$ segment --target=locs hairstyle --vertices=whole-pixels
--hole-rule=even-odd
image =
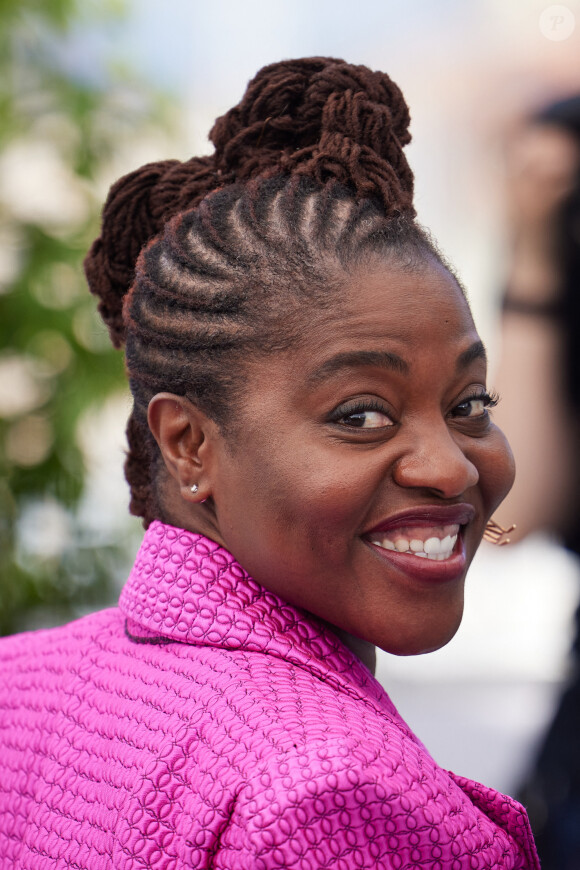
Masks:
[[[398,87],[386,74],[327,57],[284,61],[265,67],[251,81],[241,102],[217,120],[210,134],[215,154],[182,162],[170,160],[149,164],[120,179],[112,188],[104,208],[101,234],[86,257],[85,268],[90,290],[100,298],[99,309],[116,347],[125,345],[126,361],[134,405],[127,429],[129,449],[124,470],[131,489],[131,513],[142,517],[146,527],[161,513],[155,484],[160,453],[147,425],[148,402],[159,390],[187,396],[225,430],[235,418],[235,401],[245,360],[296,342],[305,301],[322,306],[332,304],[348,271],[373,253],[393,257],[410,268],[427,257],[440,256],[414,218],[412,174],[402,149],[410,141],[408,108]]]

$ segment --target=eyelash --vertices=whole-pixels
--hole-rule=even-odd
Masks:
[[[331,422],[339,423],[346,418],[361,414],[372,412],[376,412],[392,419],[384,404],[377,400],[368,399],[353,402],[353,404],[341,407],[335,411],[331,418]],[[348,425],[342,422],[342,425],[346,426]],[[359,428],[353,426],[347,428]]]
[[[485,412],[497,406],[500,399],[499,395],[495,392],[489,392],[485,391],[483,392],[474,392],[473,394],[466,397],[452,410],[456,411],[460,406],[467,405],[473,401],[483,401]],[[487,413],[477,416],[485,418]],[[461,418],[464,415],[458,414],[456,416]]]
[[[341,424],[342,421],[349,417],[370,412],[377,412],[391,419],[393,426],[395,422],[385,407],[384,404],[377,400],[368,399],[356,402],[349,406],[339,408],[331,417],[331,422]],[[455,411],[460,407],[468,404],[473,401],[482,401],[486,413],[479,415],[473,419],[487,418],[487,411],[497,406],[500,398],[496,392],[485,392],[475,392],[462,400],[453,410]],[[469,419],[469,415],[456,414],[455,416],[459,418]],[[355,429],[355,426],[349,427],[347,423],[342,423],[343,426]],[[390,428],[386,426],[384,428]]]

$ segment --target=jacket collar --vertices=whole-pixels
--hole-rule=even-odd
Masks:
[[[263,653],[283,659],[308,670],[352,695],[370,702],[399,719],[394,706],[380,685],[355,655],[320,621],[311,615],[287,603],[255,582],[227,550],[206,537],[154,521],[147,531],[126,585],[121,594],[119,606],[126,619],[126,632],[133,641],[158,644],[173,642]]]
[[[288,661],[363,702],[388,719],[418,745],[423,746],[400,717],[386,693],[366,668],[324,624],[311,615],[288,604],[255,582],[235,560],[232,555],[210,539],[155,521],[148,529],[127,583],[122,592],[119,605],[126,619],[126,631],[131,640],[139,643],[168,644],[172,642],[270,655]],[[539,870],[527,818],[521,808],[511,799],[450,773],[452,778],[476,805],[510,833],[527,854],[529,867]]]

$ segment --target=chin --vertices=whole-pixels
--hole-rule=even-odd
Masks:
[[[457,622],[450,626],[443,632],[440,627],[430,632],[423,631],[410,634],[407,638],[399,639],[394,644],[391,639],[383,644],[379,642],[376,645],[384,651],[397,656],[415,656],[427,654],[442,648],[450,642],[457,632],[461,621],[461,617]]]

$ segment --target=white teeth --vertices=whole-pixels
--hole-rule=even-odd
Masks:
[[[371,540],[371,543],[384,549],[393,551],[397,549],[395,545],[392,541],[386,539],[382,541],[380,540]]]
[[[442,551],[441,540],[436,537],[432,537],[426,540],[422,548],[427,554],[440,554]]]
[[[420,558],[427,558],[433,561],[443,561],[450,558],[453,552],[459,534],[450,535],[442,539],[433,536],[423,541],[417,538],[409,539],[401,537],[394,541],[385,537],[372,539],[371,543],[384,549],[416,556]]]

